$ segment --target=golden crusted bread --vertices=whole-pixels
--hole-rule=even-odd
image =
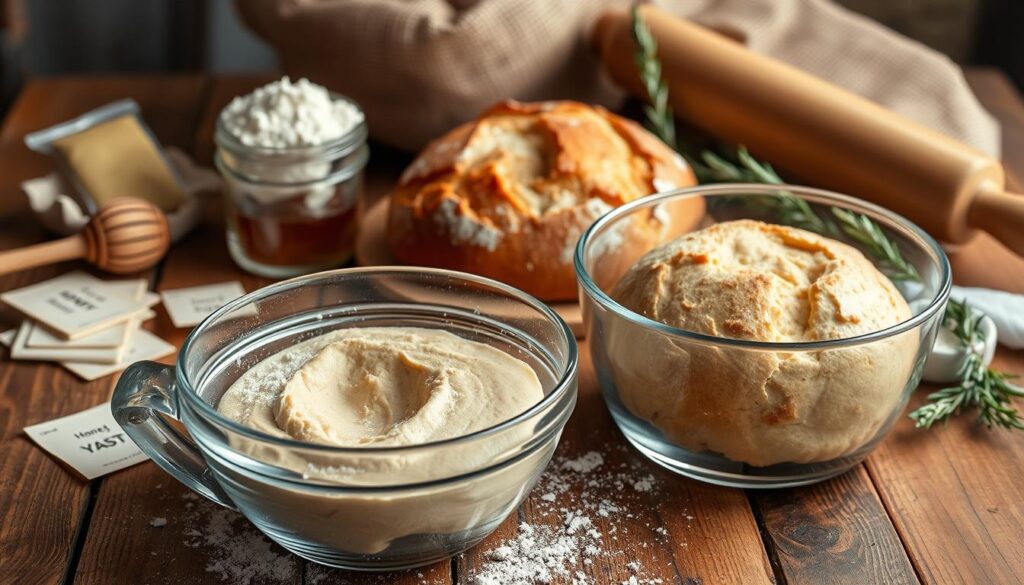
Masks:
[[[682,158],[638,125],[604,110],[571,101],[529,103],[505,102],[490,109],[473,122],[459,127],[429,145],[403,174],[390,200],[388,238],[392,254],[402,262],[462,270],[498,279],[547,300],[573,299],[577,295],[571,255],[583,229],[610,209],[648,194],[696,184],[693,174]]]
[[[919,345],[915,331],[865,345],[815,352],[774,352],[715,347],[661,337],[626,322],[614,322],[604,339],[622,402],[636,415],[649,421],[672,440],[693,451],[712,450],[734,460],[758,466],[787,462],[824,461],[854,452],[872,439],[906,396],[906,387]],[[683,236],[646,254],[618,281],[611,296],[630,310],[675,327],[713,336],[772,342],[806,342],[847,338],[883,329],[909,319],[912,313],[897,288],[854,247],[803,230],[746,220],[723,223]]]

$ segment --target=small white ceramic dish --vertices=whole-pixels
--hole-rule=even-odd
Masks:
[[[960,346],[959,342],[953,333],[944,327],[940,327],[933,348],[925,363],[922,376],[925,381],[938,384],[945,384],[955,382],[960,379],[960,372],[968,355],[967,348]],[[980,327],[985,342],[979,342],[976,346],[976,350],[982,353],[984,366],[988,366],[993,359],[997,344],[997,330],[994,322],[990,317],[986,316],[981,320]]]

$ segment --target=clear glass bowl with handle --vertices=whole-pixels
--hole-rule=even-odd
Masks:
[[[435,269],[384,267],[331,271],[288,280],[254,292],[222,307],[191,332],[180,350],[175,367],[145,361],[132,365],[119,380],[111,403],[115,417],[137,444],[161,467],[195,491],[221,505],[239,510],[265,534],[295,554],[319,563],[358,570],[387,570],[420,566],[462,552],[487,536],[519,505],[549,461],[576,400],[577,350],[574,336],[563,321],[543,303],[504,284],[467,274]],[[441,329],[497,348],[523,360],[535,370],[546,394],[541,401],[508,421],[462,437],[411,446],[342,448],[280,438],[240,425],[217,412],[218,401],[234,380],[263,359],[299,342],[339,328],[405,326]],[[178,419],[190,436],[182,435],[167,419]],[[330,471],[344,469],[345,482]]]
[[[653,195],[612,210],[588,229],[577,244],[575,262],[588,344],[605,402],[627,440],[650,459],[682,475],[717,484],[740,487],[783,487],[817,482],[846,471],[864,459],[891,429],[920,380],[923,363],[934,341],[951,285],[950,265],[938,243],[906,219],[870,203],[836,193],[797,186],[736,184],[698,187]],[[854,212],[872,220],[917,271],[918,278],[892,281],[910,305],[912,317],[885,329],[849,338],[800,342],[764,342],[706,335],[673,327],[627,308],[615,300],[615,286],[624,273],[645,253],[685,234],[724,221],[745,219],[807,227],[808,219],[792,212],[804,204],[828,228],[826,235],[859,248],[884,274],[890,267],[844,232],[835,210]],[[803,203],[781,207],[778,202]]]

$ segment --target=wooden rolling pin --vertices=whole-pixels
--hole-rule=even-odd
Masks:
[[[170,244],[168,224],[162,211],[153,204],[143,200],[128,198],[119,198],[108,201],[79,233],[62,239],[14,250],[0,252],[0,275],[71,259],[84,258],[102,270],[116,274],[126,274],[140,271],[155,265],[166,253]]]
[[[872,201],[908,217],[938,238],[955,244],[968,240],[976,228],[987,231],[1024,257],[1024,197],[1005,192],[1003,168],[998,161],[949,137],[911,121],[868,100],[790,66],[752,52],[728,38],[647,4],[640,11],[658,44],[658,50],[675,114],[710,134],[742,146],[800,180]],[[613,10],[601,16],[592,37],[611,76],[634,95],[647,99],[634,64],[630,14]]]

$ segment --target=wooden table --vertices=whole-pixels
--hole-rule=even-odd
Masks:
[[[561,441],[560,455],[572,457],[596,448],[605,451],[608,466],[630,461],[658,478],[660,489],[633,500],[617,520],[621,537],[602,536],[604,553],[578,568],[603,584],[629,580],[628,560],[640,561],[644,578],[679,584],[746,583],[1024,583],[1024,433],[979,429],[967,415],[944,428],[923,432],[904,419],[865,464],[842,476],[814,486],[776,491],[745,491],[706,485],[666,473],[628,449],[616,448],[624,442],[601,403],[590,363],[583,357],[579,405]],[[88,483],[77,478],[25,438],[22,427],[79,411],[108,400],[116,375],[85,384],[56,365],[11,361],[4,356],[0,368],[0,583],[20,584],[267,583],[466,583],[486,551],[517,531],[517,518],[510,519],[486,542],[458,558],[422,570],[378,576],[326,570],[292,556],[264,540],[248,523],[203,501],[189,498],[186,489],[150,462]],[[167,77],[54,78],[30,82],[0,128],[0,250],[46,239],[26,210],[17,184],[50,170],[46,160],[26,150],[23,135],[122,97],[133,97],[163,143],[191,151],[204,164],[211,162],[213,117],[226,102],[264,79]],[[162,265],[147,274],[154,290],[239,279],[249,291],[268,282],[242,273],[229,260],[217,211],[200,228],[172,250]],[[1003,124],[1005,158],[1015,190],[1024,191],[1024,105],[1003,76],[993,71],[974,71],[968,77],[983,102]],[[1024,292],[1024,262],[984,236],[961,249],[953,259],[957,283]],[[408,158],[377,149],[369,170],[369,189],[383,192]],[[69,263],[0,277],[0,291],[22,287],[82,265]],[[236,543],[235,558],[226,560],[201,544],[201,532],[225,528]],[[179,346],[186,332],[173,327],[163,309],[148,328]],[[999,368],[1024,374],[1024,355],[1001,348],[995,363]],[[216,563],[271,560],[225,577]],[[519,510],[521,520],[536,517],[540,496],[536,491]],[[9,307],[0,307],[0,327],[13,326],[18,319]],[[927,390],[919,390],[913,402],[919,404]]]

